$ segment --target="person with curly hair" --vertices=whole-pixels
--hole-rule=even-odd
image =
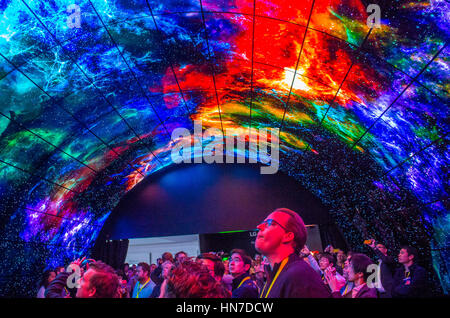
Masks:
[[[184,260],[183,262],[172,268],[161,288],[162,290],[160,298],[229,298],[231,295],[229,291],[224,288],[222,284],[215,279],[210,273],[209,269],[205,265],[189,260]]]

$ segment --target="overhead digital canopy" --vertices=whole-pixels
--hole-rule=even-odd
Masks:
[[[298,180],[324,202],[350,242],[357,246],[366,235],[379,236],[395,246],[405,241],[433,250],[433,262],[444,286],[449,286],[449,275],[442,272],[449,257],[448,179],[449,51],[449,4],[444,1],[333,1],[315,0],[231,1],[77,0],[74,7],[67,1],[6,0],[0,3],[0,211],[3,225],[1,247],[6,276],[18,271],[28,278],[35,270],[33,257],[52,266],[85,254],[92,245],[105,221],[122,196],[147,176],[171,164],[171,131],[178,126],[192,129],[193,120],[202,120],[203,127],[245,133],[251,128],[280,128],[280,169]],[[381,17],[379,25],[368,25],[368,3],[379,3]]]

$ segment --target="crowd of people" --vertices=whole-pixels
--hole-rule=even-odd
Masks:
[[[280,207],[267,216],[263,222],[257,226],[259,231],[255,243],[255,248],[260,253],[251,258],[243,249],[234,249],[228,253],[222,252],[209,252],[193,257],[182,251],[173,255],[167,251],[158,259],[156,264],[141,263],[132,265],[126,264],[121,269],[116,270],[101,261],[78,259],[70,265],[73,271],[67,271],[62,267],[44,273],[37,295],[37,298],[235,298],[391,298],[428,296],[427,276],[425,269],[418,265],[418,252],[414,247],[405,246],[400,249],[397,260],[390,254],[385,245],[372,239],[363,242],[374,252],[371,256],[377,259],[377,264],[367,255],[333,248],[330,244],[322,253],[310,251],[306,244],[307,232],[301,216],[291,210]]]

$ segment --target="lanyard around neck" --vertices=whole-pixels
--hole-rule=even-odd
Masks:
[[[237,288],[240,288],[245,281],[250,279],[250,278],[248,275],[247,277],[243,279],[240,283]]]
[[[272,281],[266,294],[264,297],[265,298],[267,298],[276,280],[283,269],[287,262],[289,257],[286,257],[282,262],[273,280]],[[266,284],[265,284],[261,294],[260,297],[261,298],[263,298],[264,293],[267,283],[266,281]]]
[[[136,298],[139,298],[139,295],[143,288],[149,283],[150,279],[150,277],[143,285],[139,290],[140,282],[138,284],[138,290]]]
[[[349,283],[347,283],[344,290],[342,294],[342,296],[344,296],[348,293]]]

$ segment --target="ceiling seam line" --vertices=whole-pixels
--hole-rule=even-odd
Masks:
[[[355,63],[353,60],[339,87],[329,105],[326,111],[321,120],[320,124],[321,126],[323,122],[326,117],[327,114],[332,105],[335,101],[341,89],[352,69]],[[358,47],[356,54],[354,55],[358,55],[355,57],[358,58],[362,48],[366,42],[366,41],[370,35],[373,29],[374,28],[371,28],[364,39],[360,47],[359,49]]]
[[[412,80],[413,77],[394,65],[378,56],[374,55],[366,49],[362,47],[362,51],[370,55],[376,59],[385,63],[394,69],[405,75]],[[308,27],[308,29],[321,33],[346,43],[351,46],[357,46],[345,40],[321,30],[316,29]],[[256,15],[256,17],[266,19],[270,19],[286,23],[295,25],[300,27],[304,27],[306,26],[297,23],[281,19],[278,19],[271,17],[259,15]],[[207,13],[214,13],[218,14],[222,13],[238,15],[250,16],[250,14],[244,13],[229,12],[211,11],[207,11]],[[156,16],[173,15],[183,13],[200,13],[200,11],[193,11],[191,12],[180,12],[166,13],[156,14]],[[436,97],[443,100],[439,95],[420,82],[416,83],[427,90]],[[83,33],[67,39],[63,42],[65,43],[68,42],[84,35],[88,35],[90,33]],[[108,24],[108,26],[116,25],[120,23],[127,22],[129,19],[125,19]],[[9,71],[4,76],[0,78],[0,81],[12,72],[13,71]],[[20,67],[30,62],[29,60],[25,62],[18,66]],[[38,57],[44,52],[42,52],[32,57],[34,58]],[[143,18],[141,16],[136,18],[132,18],[132,20]],[[97,31],[104,27],[97,27],[95,30]],[[258,64],[262,64],[264,63],[258,62],[254,62]],[[277,67],[272,65],[268,64],[266,65]],[[50,48],[56,47],[56,45]],[[151,17],[147,15],[146,17]]]
[[[92,31],[97,31],[103,28],[104,27],[101,26],[94,28],[88,32],[84,32],[71,37],[69,37],[62,42],[63,44],[72,43],[70,42],[84,36],[92,34]],[[44,53],[44,51],[42,51],[37,54],[35,53],[31,54],[31,58],[29,58],[25,61],[22,63],[18,65],[18,67],[22,67],[30,61],[38,57]],[[108,25],[114,25],[128,21],[128,19],[124,19],[126,20],[120,20],[110,24]],[[5,76],[1,77],[0,76],[0,81],[3,79],[13,71],[8,71]],[[56,44],[52,46],[48,49],[53,49],[58,46],[60,44]],[[143,17],[136,17],[131,19],[131,20],[140,19]]]
[[[76,58],[72,57],[71,53],[67,53],[68,57],[70,58],[72,62],[80,71],[86,78],[90,83],[90,84],[94,86],[101,96],[110,106],[116,113],[121,119],[142,143],[145,147],[147,147],[145,142],[142,141],[138,135],[131,126],[123,117],[113,104],[109,101],[103,93],[97,86],[94,82],[84,71],[79,65],[75,59]],[[30,11],[52,37],[57,44],[58,45],[64,50],[67,51],[67,50],[62,44],[56,37],[43,23],[33,10],[26,4],[25,4]],[[21,1],[25,3],[24,0]],[[150,152],[152,151],[149,148]]]
[[[168,60],[165,56],[163,57],[169,65],[170,64],[171,69],[178,87],[180,93],[187,112],[188,112],[191,117],[193,113],[190,112],[184,97],[184,95],[174,70],[173,63],[169,58]],[[146,0],[147,5],[149,10],[154,24],[157,31],[161,33],[162,33],[158,26],[152,10],[148,0]],[[163,46],[164,51],[168,51],[165,45],[161,39],[162,48]]]
[[[119,157],[121,156],[116,152],[112,146],[111,146],[98,136],[88,127],[86,123],[83,122],[77,118],[69,111],[60,105],[60,100],[61,102],[62,98],[57,98],[52,96],[41,87],[20,69],[18,68],[8,59],[0,52],[0,56],[4,59],[10,64],[19,72],[31,82],[40,90],[52,100],[56,106],[64,111],[83,127],[87,130],[102,143]],[[128,163],[132,169],[136,171],[144,177],[146,176],[141,173],[141,172]]]
[[[253,85],[254,65],[254,49],[255,29],[255,22],[256,4],[256,0],[253,0],[253,15],[252,20],[253,18],[252,25],[252,42],[251,63],[251,69],[250,90],[250,97],[249,126],[249,143],[251,143],[252,122],[252,116],[253,96]],[[249,150],[249,157],[250,155],[250,148]]]
[[[28,174],[33,177],[37,177],[40,180],[45,181],[51,184],[53,184],[64,189],[65,189],[78,195],[80,195],[80,193],[74,190],[68,188],[55,182],[54,182],[43,177],[35,174],[23,168],[19,167],[7,162],[0,158],[0,162],[1,162],[16,169],[24,172]]]
[[[334,103],[342,87],[351,71],[352,68],[355,63],[355,61],[353,60],[341,83],[340,84],[333,98],[329,103],[328,107],[319,124],[318,128],[322,128],[322,124],[325,119],[327,114],[331,107]],[[364,39],[361,44],[357,49],[355,53],[356,59],[358,58],[362,48],[365,44],[373,29],[374,28],[370,28]],[[309,143],[307,147],[304,151],[308,151],[311,147]]]
[[[214,88],[216,99],[216,101],[220,119],[222,132],[223,136],[225,136],[222,119],[220,105],[217,90],[215,78],[215,69],[214,64],[211,58],[211,54],[209,44],[208,34],[206,26],[206,22],[205,20],[203,7],[202,0],[199,0],[201,9],[201,13],[204,30],[205,36],[206,46],[207,44],[208,59],[210,63],[210,67],[212,72],[212,76]],[[223,143],[225,142],[223,139]]]
[[[413,77],[409,75],[404,71],[400,69],[394,65],[378,56],[374,55],[370,52],[363,48],[362,51],[369,54],[378,60],[384,62],[396,70],[409,77],[411,80]],[[346,43],[351,46],[358,47],[352,43],[331,34],[320,30],[308,27],[308,29],[321,33]],[[295,25],[301,27],[305,27],[305,26],[294,22],[281,19],[274,18],[268,16],[256,15],[256,17],[266,19],[276,20],[277,21]],[[239,15],[250,16],[250,14],[246,13],[233,12],[217,11],[206,11],[206,13],[211,13],[222,14],[220,13]],[[156,14],[156,16],[174,15],[184,13],[199,13],[202,11],[190,11],[186,12],[173,12]],[[86,35],[89,33],[82,33],[64,41],[67,42],[72,40],[84,35]],[[419,82],[418,82],[421,86],[428,90],[432,94],[441,99],[441,97]],[[128,18],[123,20],[118,21],[108,24],[108,26],[114,25],[128,21]],[[139,19],[143,17],[137,17],[135,18],[131,18],[131,20]],[[35,56],[36,57],[40,56],[44,52],[42,52]],[[101,29],[103,27],[97,27],[95,30]],[[146,17],[151,17],[147,15]],[[254,63],[259,63],[258,61]],[[0,80],[4,78],[3,76]],[[22,64],[26,64],[26,62]],[[10,72],[6,73],[9,74]]]
[[[164,123],[150,101],[147,95],[140,84],[134,72],[123,55],[116,42],[110,33],[104,22],[100,16],[96,9],[92,3],[91,0],[88,0],[95,12],[99,20],[103,26],[107,33],[110,38],[111,41],[116,48],[119,54],[127,66],[129,70],[133,76],[137,84],[141,91],[141,93],[145,98],[150,106],[153,110],[156,116],[157,116],[166,132],[168,138],[169,137],[170,139],[170,135]]]
[[[178,88],[184,103],[187,113],[188,113],[191,120],[193,122],[192,118],[193,116],[192,112],[190,111],[188,107],[182,90],[175,72],[173,65],[173,61],[170,60],[165,58],[165,56],[164,55],[164,59],[169,63]],[[158,26],[152,10],[148,0],[146,0],[147,5],[149,10],[154,24],[157,31],[161,33],[161,31]],[[166,47],[163,42],[164,41],[161,41],[163,49],[167,52],[168,51]],[[198,138],[200,137],[195,135],[195,137],[199,140],[201,145],[202,145],[202,140]],[[194,127],[194,122],[193,125]]]
[[[365,132],[364,132],[352,146],[351,149],[353,149],[359,141],[361,141],[364,136],[368,133],[381,118],[397,101],[409,88],[416,80],[428,67],[440,53],[447,45],[447,42],[443,47],[438,50],[438,51],[426,65],[422,69],[408,84],[402,91],[386,109],[382,112],[380,116],[378,116]]]
[[[292,82],[290,88],[290,89],[286,103],[285,108],[280,126],[280,134],[284,126],[285,116],[288,108],[289,106],[290,98],[294,84],[296,76],[297,76],[297,71],[301,57],[301,56],[306,39],[308,28],[312,14],[314,8],[315,2],[315,0],[313,0],[310,11],[307,23],[303,37],[303,38],[301,46],[296,65],[294,73]]]
[[[99,88],[93,82],[87,75],[84,71],[78,64],[75,59],[70,55],[72,54],[68,54],[69,58],[71,59],[73,64],[77,66],[77,67],[87,79],[99,92],[103,99],[110,105],[112,109],[118,113],[116,109],[103,94]],[[58,45],[64,50],[66,50],[62,45],[61,43],[56,37],[46,26],[37,15],[28,5],[28,4],[23,1],[25,0],[22,0],[22,1],[28,9],[53,39],[56,43]],[[140,173],[137,169],[134,169],[130,164],[130,166],[144,177],[144,175]],[[85,125],[92,134],[97,137],[96,135],[91,132],[89,128]],[[136,137],[140,140],[136,133],[135,132]],[[119,157],[121,156],[120,155],[114,151],[118,156]],[[127,122],[125,120],[125,123],[129,126]],[[61,100],[62,100],[66,97],[62,97]],[[72,118],[74,118],[75,120],[75,118],[72,114]],[[69,96],[73,94],[72,92]],[[51,95],[46,94],[49,96]],[[120,113],[119,116],[121,117]],[[122,120],[124,120],[123,117]],[[100,26],[99,29],[100,31]]]
[[[413,158],[418,154],[430,147],[436,143],[437,143],[445,138],[450,135],[450,134],[448,131],[446,134],[433,141],[412,154],[412,155],[402,161],[388,171],[384,173],[381,177],[382,178],[389,174],[394,170],[401,166]]]
[[[10,118],[1,111],[0,110],[0,115],[1,115],[22,128],[34,135],[48,144],[57,150],[66,155],[72,159],[88,168],[97,174],[99,172],[94,169],[88,165],[78,159],[67,153],[59,147],[48,141],[47,140],[31,130],[21,123],[18,122],[14,119]]]

